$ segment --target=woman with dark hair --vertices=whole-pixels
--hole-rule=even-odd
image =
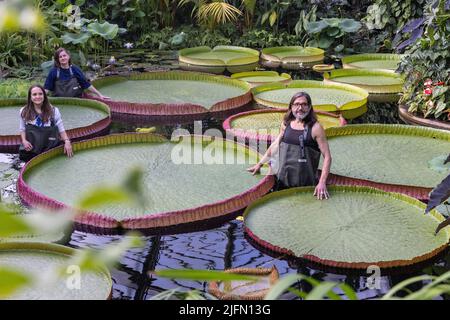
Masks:
[[[277,189],[281,189],[300,186],[316,186],[314,194],[319,199],[328,199],[329,196],[326,185],[326,181],[330,171],[331,161],[331,155],[325,133],[324,129],[319,123],[312,107],[311,97],[306,92],[298,92],[291,99],[288,110],[285,115],[280,130],[280,134],[270,146],[262,158],[258,163],[247,170],[254,174],[258,172],[264,163],[271,157],[278,156],[276,164],[271,163],[271,170],[273,170],[277,178]],[[321,153],[324,158],[320,179],[318,176],[318,169]]]
[[[58,145],[61,138],[64,142],[64,152],[68,157],[72,157],[73,153],[71,143],[64,128],[59,108],[51,106],[49,102],[44,88],[39,85],[32,85],[28,91],[28,96],[27,105],[20,109],[20,133],[22,144],[19,153],[21,159],[26,161],[30,159],[34,156]]]
[[[86,78],[82,71],[76,66],[71,63],[71,57],[67,50],[63,48],[58,48],[54,54],[54,66],[50,71],[46,79],[44,87],[47,90],[53,92],[53,96],[62,97],[82,97],[83,90],[87,89],[97,95],[102,99],[109,99],[109,97],[103,96]]]

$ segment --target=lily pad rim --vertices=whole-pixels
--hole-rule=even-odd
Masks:
[[[232,122],[242,117],[254,115],[258,114],[271,113],[281,113],[285,115],[286,111],[281,109],[258,109],[256,110],[252,110],[232,115],[225,119],[222,124],[222,127],[226,132],[231,134],[235,137],[241,138],[245,141],[249,140],[264,141],[268,142],[272,141],[277,137],[267,134],[251,133],[244,129],[238,128],[233,128]],[[314,112],[319,115],[327,116],[332,118],[339,119],[342,115],[324,111],[318,110]]]
[[[366,61],[375,60],[387,60],[396,61],[400,62],[404,56],[403,54],[381,53],[364,53],[351,55],[346,56],[341,59],[344,69],[365,69],[358,66],[351,65],[354,62]],[[395,72],[395,69],[377,68],[369,70],[382,70],[391,72]]]
[[[218,45],[213,48],[206,46],[200,46],[196,47],[186,48],[179,50],[179,61],[184,63],[201,66],[220,67],[226,67],[244,65],[256,63],[259,61],[259,51],[254,49],[244,47],[234,46]],[[227,62],[219,58],[197,58],[189,57],[189,55],[201,52],[201,53],[212,52],[217,53],[222,51],[225,52],[234,52],[245,53],[249,55],[247,57],[235,58],[231,59]]]
[[[369,88],[374,88],[395,87],[399,92],[402,91],[404,80],[404,76],[400,75],[396,73],[380,69],[333,69],[335,70],[328,71],[323,74],[324,80],[330,81],[330,83],[340,83],[347,84],[355,86],[364,86]],[[380,76],[384,77],[397,79],[401,80],[401,84],[390,84],[392,85],[384,84],[374,84],[356,83],[358,84],[343,81],[335,80],[346,76],[356,76],[354,77],[363,76]]]
[[[288,63],[289,59],[300,59],[300,60],[304,59],[308,62],[313,62],[322,61],[324,57],[325,51],[322,49],[316,47],[290,46],[279,46],[275,47],[268,47],[261,50],[261,58],[268,61],[277,62],[284,62]],[[309,49],[314,52],[308,55],[296,55],[294,54],[290,56],[286,56],[281,58],[276,55],[276,53],[283,52],[287,52],[291,51],[293,52],[297,50],[301,50],[304,49]]]
[[[215,83],[220,85],[231,86],[243,90],[242,94],[217,102],[208,109],[201,105],[189,103],[163,103],[141,102],[132,102],[121,100],[110,99],[106,100],[87,94],[87,98],[103,102],[109,105],[113,113],[135,114],[144,116],[151,115],[172,116],[189,115],[201,113],[210,113],[223,111],[221,107],[231,105],[231,109],[242,106],[241,102],[245,104],[251,100],[251,86],[247,82],[236,79],[232,79],[228,77],[200,72],[186,71],[153,71],[142,73],[132,73],[127,76],[109,76],[93,81],[96,87],[101,89],[103,87],[112,84],[125,81],[156,80],[173,81],[184,80]],[[144,113],[135,113],[142,108],[146,110]],[[183,113],[176,113],[180,108],[184,110]],[[168,113],[167,109],[172,110]],[[233,106],[236,104],[240,106]]]
[[[28,251],[45,252],[62,255],[69,257],[73,256],[78,250],[77,249],[62,245],[53,243],[33,242],[2,242],[0,245],[0,252],[17,251]],[[112,298],[113,284],[112,278],[110,272],[106,266],[98,266],[95,271],[102,275],[104,279],[108,281],[109,291],[108,296],[104,297],[104,300],[108,300]]]
[[[268,192],[274,182],[273,177],[269,175],[264,177],[257,183],[250,188],[241,193],[225,199],[192,208],[185,208],[180,210],[159,212],[154,214],[148,213],[138,217],[126,218],[120,221],[105,215],[91,211],[88,211],[83,214],[76,217],[75,221],[83,224],[92,225],[89,221],[99,219],[105,225],[93,225],[99,227],[108,229],[120,227],[127,229],[149,229],[157,227],[163,227],[178,224],[202,221],[197,216],[193,217],[188,217],[196,214],[199,211],[198,215],[207,214],[211,211],[216,214],[214,206],[223,206],[230,202],[234,201],[239,202],[245,196],[255,199]],[[33,167],[51,158],[63,155],[63,145],[43,153],[35,157],[25,164],[20,171],[17,185],[18,193],[21,199],[33,206],[37,206],[41,205],[50,206],[54,209],[75,209],[59,201],[48,197],[38,191],[31,188],[26,182],[26,176]],[[159,134],[147,133],[121,133],[75,142],[73,146],[74,151],[92,149],[110,145],[143,143],[176,143]],[[200,141],[203,143],[209,140],[211,142],[218,138],[226,143],[232,144],[235,150],[239,148],[247,153],[252,153],[260,158],[261,154],[245,145],[237,142],[221,138],[199,135],[180,136],[183,137],[190,137],[196,142]],[[236,209],[216,216],[222,216],[240,209]],[[31,200],[32,203],[24,198],[30,197],[30,193],[32,198],[38,200]],[[209,218],[215,218],[212,214]],[[168,223],[162,225],[159,223]]]
[[[276,198],[293,193],[313,193],[315,187],[300,187],[287,189],[270,193],[255,201],[246,208],[243,214],[244,220],[244,228],[246,233],[255,241],[260,245],[272,251],[294,257],[305,259],[331,267],[346,268],[365,269],[372,265],[376,265],[382,268],[403,267],[425,261],[431,258],[448,248],[450,241],[450,225],[440,231],[445,231],[447,242],[431,252],[414,258],[410,260],[378,261],[380,262],[356,262],[334,261],[322,259],[316,256],[310,255],[305,255],[301,257],[297,257],[292,251],[269,243],[255,235],[246,224],[246,217],[251,214],[251,210],[260,206],[274,197]],[[328,185],[328,191],[361,192],[375,194],[383,196],[388,196],[395,199],[406,202],[419,208],[424,212],[426,207],[424,203],[416,199],[400,193],[387,192],[379,189],[365,186],[346,186]],[[439,222],[446,220],[435,208],[430,213],[430,217]]]
[[[335,111],[340,111],[360,108],[367,104],[367,100],[369,96],[369,92],[366,90],[353,85],[338,83],[333,83],[327,84],[322,81],[308,80],[292,80],[289,84],[285,84],[277,82],[267,84],[252,88],[252,91],[255,101],[262,104],[262,105],[274,108],[278,108],[286,110],[288,107],[288,103],[275,102],[260,98],[256,96],[263,92],[268,91],[295,88],[301,89],[308,88],[327,88],[347,91],[360,96],[360,100],[351,101],[339,107],[333,104],[323,104],[319,105],[313,103],[313,107],[320,108],[327,108],[332,109]]]
[[[284,78],[284,80],[274,81],[276,82],[280,82],[291,81],[292,79],[291,75],[287,73],[279,73],[276,71],[249,71],[247,72],[243,72],[235,73],[231,75],[231,78],[236,79],[254,84],[266,83],[268,82],[254,81],[242,80],[241,78],[247,77],[266,76],[268,77],[275,76]]]

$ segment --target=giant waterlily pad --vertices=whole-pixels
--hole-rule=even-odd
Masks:
[[[392,72],[379,70],[351,69],[339,69],[329,72],[331,73],[324,73],[324,83],[340,83],[353,85],[366,90],[369,92],[369,101],[386,102],[393,102],[398,101],[399,95],[403,89],[404,80],[402,76]]]
[[[360,54],[348,56],[342,58],[343,67],[346,69],[354,69],[352,68],[361,69],[377,69],[389,71],[394,71],[396,70],[401,59],[401,55],[393,54],[374,53],[372,54]]]
[[[61,208],[74,206],[82,193],[100,185],[112,185],[124,178],[131,168],[138,166],[144,170],[143,180],[144,196],[147,201],[144,207],[127,203],[106,205],[90,213],[77,217],[78,222],[99,227],[112,228],[120,225],[128,229],[162,227],[224,216],[243,208],[269,190],[273,183],[272,176],[251,176],[245,169],[257,160],[257,153],[243,146],[218,138],[213,141],[187,137],[179,143],[171,142],[162,137],[149,134],[121,134],[74,143],[75,157],[69,160],[63,156],[61,147],[33,158],[22,170],[18,184],[18,193],[25,202],[34,205],[42,205],[52,208]]]
[[[229,117],[224,121],[223,126],[227,133],[244,141],[248,140],[253,141],[264,141],[269,143],[275,139],[280,133],[280,126],[286,113],[284,110],[255,110],[253,111],[245,112]],[[320,124],[326,129],[330,127],[343,125],[344,121],[337,115],[320,111],[317,111],[316,114]]]
[[[306,259],[334,267],[359,268],[366,268],[371,265],[382,267],[390,267],[410,265],[430,258],[447,248],[450,237],[450,228],[448,227],[435,236],[434,232],[437,226],[444,218],[434,209],[430,215],[423,215],[425,205],[419,201],[403,195],[389,193],[366,187],[329,187],[331,199],[320,201],[313,196],[313,187],[303,187],[272,193],[250,205],[244,212],[246,232],[260,244],[276,252]]]
[[[231,78],[240,80],[248,82],[252,87],[273,82],[278,82],[289,83],[291,80],[291,75],[284,73],[278,74],[278,72],[272,71],[256,71],[252,72],[244,72],[232,74]]]
[[[279,274],[277,269],[274,265],[272,268],[240,268],[228,269],[223,272],[228,273],[239,274],[251,276],[258,280],[246,281],[213,281],[208,284],[208,291],[214,296],[222,300],[263,300],[272,286],[274,286],[279,279]]]
[[[447,173],[441,172],[430,166],[430,161],[442,155],[447,155],[450,148],[450,134],[446,131],[427,128],[401,125],[373,125],[351,125],[339,128],[329,128],[326,132],[333,160],[331,171],[334,174],[351,178],[346,183],[374,185],[387,191],[403,192],[421,199],[427,199],[429,191],[441,182]]]
[[[81,271],[80,278],[79,287],[70,287],[68,284],[76,283],[66,277],[67,273],[65,272],[70,258],[76,251],[70,248],[58,245],[38,243],[5,243],[0,245],[0,266],[23,273],[32,279],[31,285],[19,290],[9,297],[11,299],[28,300],[104,300],[109,298],[111,294],[112,282],[110,275],[106,268],[101,268],[96,271]],[[46,277],[48,272],[53,278],[57,272],[61,272],[62,276],[56,278],[56,282],[45,283],[41,280]],[[69,275],[73,276],[75,271],[70,271]]]
[[[258,66],[259,56],[259,52],[256,50],[242,47],[230,46],[217,46],[212,49],[209,47],[204,46],[200,47],[196,47],[183,49],[179,51],[179,60],[181,68],[185,70],[207,72],[220,74],[227,70],[232,73],[250,71],[254,70]]]
[[[113,113],[143,116],[161,116],[166,118],[170,116],[187,116],[200,119],[205,116],[239,108],[251,101],[250,86],[245,82],[224,77],[190,72],[182,72],[170,71],[168,72],[152,72],[132,75],[128,77],[113,76],[98,80],[93,83],[105,95],[109,96],[112,100],[101,100],[109,105]],[[99,98],[89,97],[95,99]]]
[[[286,69],[298,69],[308,67],[312,67],[313,65],[322,63],[324,58],[324,50],[317,48],[312,47],[290,46],[283,46],[281,47],[276,47],[266,48],[262,50],[261,59],[261,63],[266,66],[274,68],[280,67],[280,66]]]
[[[255,101],[259,104],[268,107],[274,108],[287,109],[290,101],[293,95],[300,91],[306,91],[311,97],[313,105],[315,110],[341,113],[345,118],[352,119],[364,114],[367,110],[367,101],[368,93],[363,89],[354,86],[342,84],[325,84],[321,81],[295,80],[288,84],[273,83],[256,87],[252,89]]]
[[[90,137],[106,132],[111,122],[109,108],[104,103],[82,99],[68,98],[51,98],[50,102],[59,109],[62,115],[64,126],[70,139],[77,139]],[[4,99],[0,101],[0,152],[18,152],[18,148],[21,142],[19,131],[19,114],[20,110],[26,103],[26,99]]]

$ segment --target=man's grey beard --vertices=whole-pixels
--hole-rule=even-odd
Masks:
[[[295,112],[294,117],[298,120],[303,120],[308,116],[311,111],[311,108],[309,111],[300,115],[296,113]]]

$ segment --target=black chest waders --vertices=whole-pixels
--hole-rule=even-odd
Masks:
[[[19,158],[23,161],[28,161],[35,156],[39,154],[57,146],[60,144],[60,137],[58,129],[53,120],[51,122],[51,126],[47,127],[40,127],[30,124],[26,124],[25,129],[26,139],[32,144],[33,148],[31,151],[26,151],[21,143],[19,149]]]
[[[321,152],[305,144],[308,134],[308,127],[305,127],[303,133],[299,135],[299,145],[280,142],[279,151],[278,169],[276,174],[277,182],[275,189],[279,190],[287,188],[303,186],[315,186],[318,182],[318,168],[320,160]]]
[[[59,97],[81,97],[83,92],[83,90],[80,85],[77,79],[74,75],[71,67],[70,66],[69,70],[71,77],[69,80],[61,80],[60,77],[60,71],[59,67],[57,70],[57,74],[55,83],[54,88],[54,96]]]

